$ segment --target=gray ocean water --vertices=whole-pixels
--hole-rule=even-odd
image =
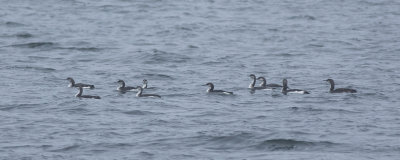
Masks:
[[[192,159],[280,159],[284,160],[311,159],[363,159],[400,160],[400,2],[396,0],[308,0],[300,1],[278,0],[211,0],[205,1],[131,0],[45,0],[41,1],[23,0],[0,0],[0,159]],[[283,78],[287,78],[290,87],[309,90],[309,95],[282,95],[280,90],[264,90],[251,93],[248,88],[250,81],[249,74],[266,77],[268,83],[281,83]],[[145,78],[153,89],[145,89],[145,93],[161,94],[162,98],[137,98],[134,92],[120,93],[116,91],[118,79],[124,79],[129,86],[140,85]],[[67,77],[73,77],[78,82],[94,84],[96,88],[92,90],[84,89],[84,94],[102,96],[101,100],[76,98],[77,89],[68,87]],[[328,84],[322,80],[333,78],[338,86],[358,89],[357,94],[330,94]],[[208,95],[203,84],[213,82],[216,88],[235,92],[234,96]]]

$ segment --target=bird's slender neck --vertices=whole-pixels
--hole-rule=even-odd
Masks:
[[[138,95],[138,97],[142,95],[142,93],[143,89],[139,87],[138,90],[137,94],[136,95],[137,97]]]
[[[120,82],[120,88],[125,88],[125,82],[121,81],[123,82]]]
[[[260,86],[265,87],[266,85],[266,81],[263,77],[261,80],[263,81],[261,82]]]
[[[331,91],[333,91],[335,86],[334,82],[333,81],[329,81],[330,85],[331,85],[330,90]]]
[[[214,86],[213,85],[209,85],[209,87],[208,92],[212,92],[214,90]]]
[[[282,91],[287,91],[288,87],[287,82],[284,81],[283,84]]]
[[[71,86],[74,86],[75,85],[75,81],[73,79],[69,79],[69,80],[71,84]]]
[[[249,86],[249,88],[254,88],[256,82],[256,78],[252,76],[251,75],[252,81]]]
[[[76,97],[81,97],[83,90],[80,86],[79,89],[79,91],[76,95]]]
[[[147,88],[147,82],[143,82],[142,88]]]

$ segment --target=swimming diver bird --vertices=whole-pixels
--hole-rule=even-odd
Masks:
[[[96,96],[86,95],[82,95],[83,90],[81,86],[80,86],[76,88],[80,89],[79,90],[79,91],[75,96],[75,97],[82,98],[88,98],[101,99],[100,96]]]
[[[124,91],[122,92],[127,91],[137,89],[137,87],[125,86],[125,82],[123,80],[119,80],[117,81],[119,85],[120,86],[116,89],[119,91]]]
[[[154,87],[149,87],[148,84],[148,80],[144,79],[142,82],[142,88],[145,89],[154,89]]]
[[[335,84],[333,79],[326,79],[328,80],[323,80],[329,82],[331,86],[330,89],[330,93],[355,93],[358,92],[354,89],[344,88],[339,88],[335,89]]]
[[[256,80],[256,76],[253,74],[251,74],[248,76],[252,78],[252,82],[250,83],[249,88],[253,90],[265,89],[266,87],[261,86],[259,87],[255,87]]]
[[[148,82],[145,78],[142,83],[142,87],[143,89],[147,88]]]
[[[249,86],[250,89],[253,89],[255,85],[256,81],[256,76],[254,74],[250,74],[249,77],[253,79],[252,80]]]
[[[261,80],[262,81],[260,85],[260,87],[267,88],[267,87],[270,88],[276,88],[283,87],[281,85],[277,84],[272,84],[274,83],[268,84],[266,84],[266,79],[263,77],[258,77],[257,80]]]
[[[70,77],[69,77],[65,80],[67,80],[71,83],[67,86],[70,87],[77,87],[88,88],[93,89],[95,88],[94,85],[79,83],[75,83],[74,79]]]
[[[142,94],[143,90],[144,89],[140,86],[137,86],[138,91],[136,95],[138,97],[154,97],[161,98],[161,96],[160,95],[152,94]]]
[[[288,89],[288,81],[285,79],[283,79],[283,85],[282,92],[285,96],[287,93],[292,93],[307,94],[311,94],[307,91],[298,89]]]
[[[230,95],[234,93],[232,92],[230,92],[222,90],[214,90],[214,86],[213,83],[208,83],[202,86],[209,86],[209,88],[207,90],[208,93],[219,93],[226,94],[230,94]]]

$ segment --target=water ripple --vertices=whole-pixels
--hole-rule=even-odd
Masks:
[[[47,72],[45,73],[52,72],[56,71],[56,69],[52,68],[41,67],[35,66],[10,66],[8,67],[7,68],[7,69],[11,69],[24,70],[32,70],[42,72]]]
[[[304,141],[292,139],[269,139],[271,140],[267,140],[263,141],[256,145],[254,147],[261,150],[280,151],[285,150],[283,151],[292,150],[313,150],[316,148],[328,148],[338,144],[336,144],[328,141],[316,142]]]
[[[192,59],[191,58],[187,56],[175,53],[163,51],[161,50],[155,49],[150,52],[146,52],[139,57],[138,59],[142,59],[145,63],[151,64],[168,63],[168,62],[173,63],[185,63]]]
[[[10,47],[23,48],[50,48],[56,46],[56,44],[52,42],[30,42],[32,43],[28,43],[18,44],[10,45]]]

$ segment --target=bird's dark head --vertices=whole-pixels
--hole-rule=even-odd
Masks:
[[[327,80],[323,80],[328,82],[330,83],[333,83],[334,82],[333,79],[325,79]]]
[[[286,80],[288,79],[283,79],[283,81],[282,81],[284,86],[287,86],[288,81]]]

